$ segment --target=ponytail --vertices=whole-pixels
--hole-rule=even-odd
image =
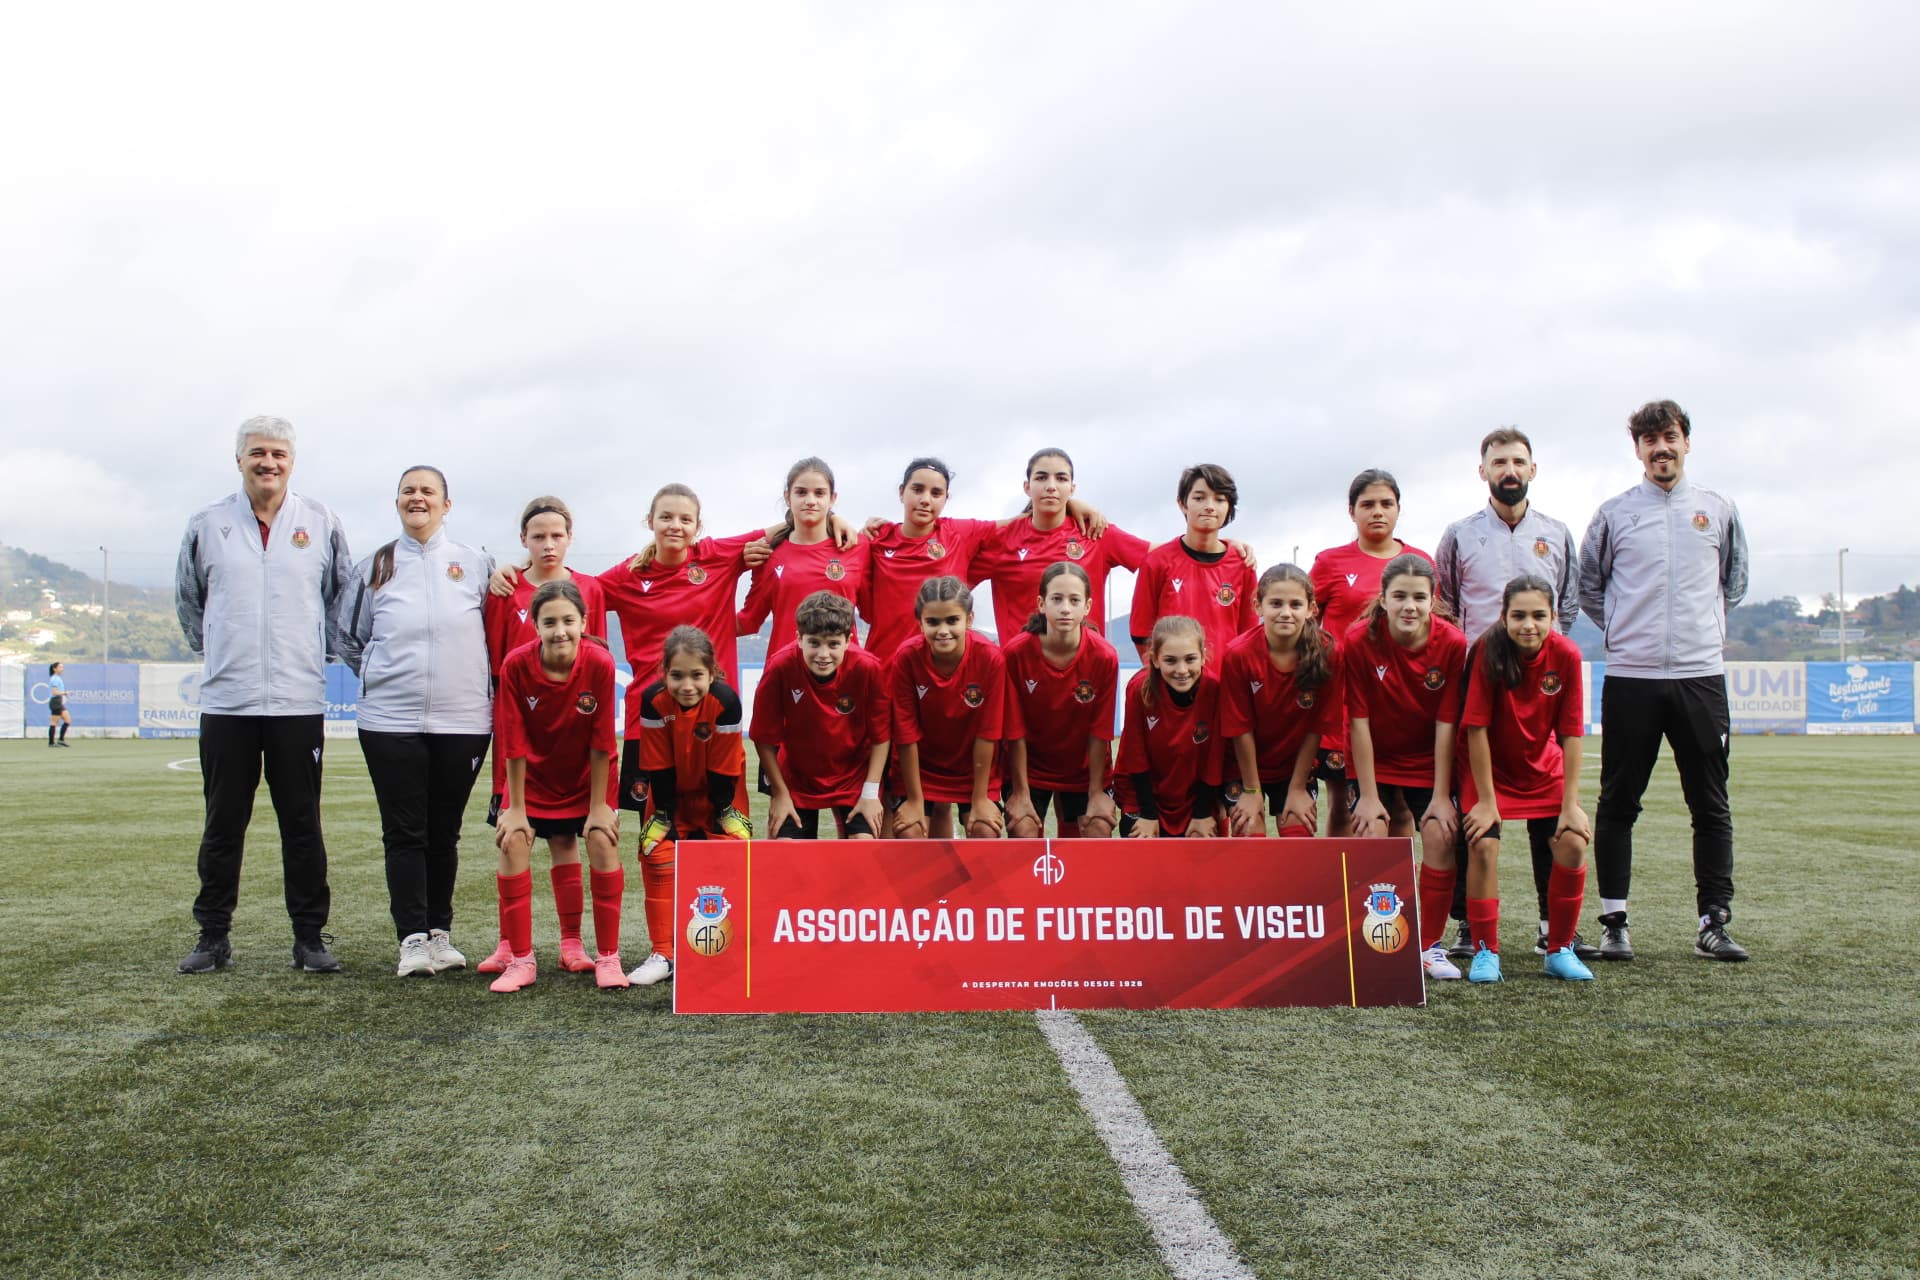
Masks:
[[[372,558],[372,565],[368,588],[373,591],[378,591],[392,579],[395,571],[395,559],[397,539],[378,548]]]

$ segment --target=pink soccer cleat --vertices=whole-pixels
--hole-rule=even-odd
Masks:
[[[503,972],[490,986],[490,991],[497,993],[513,993],[534,985],[537,972],[534,956],[530,953],[525,956],[514,957]]]
[[[593,963],[596,985],[602,989],[626,989],[630,984],[618,952],[601,954]]]
[[[511,963],[514,957],[510,946],[503,938],[494,952],[477,964],[476,971],[485,974],[496,974],[503,973]]]
[[[566,972],[574,973],[595,972],[597,968],[595,961],[586,955],[581,937],[564,937],[560,939],[559,962],[561,969]]]

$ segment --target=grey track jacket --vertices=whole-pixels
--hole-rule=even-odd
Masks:
[[[362,688],[357,714],[359,728],[389,733],[491,733],[492,697],[482,609],[494,561],[485,551],[449,540],[443,528],[424,544],[402,535],[394,545],[394,576],[376,591],[369,587],[375,556],[366,557],[354,570],[354,582],[341,600],[335,638],[337,653],[361,674]]]
[[[1600,506],[1588,527],[1580,553],[1581,608],[1605,633],[1607,675],[1648,678],[1687,678],[1723,674],[1727,610],[1740,604],[1748,587],[1749,557],[1743,528],[1733,502],[1682,477],[1669,492],[1646,480]]]
[[[281,716],[324,714],[325,674],[331,613],[351,582],[352,562],[343,527],[326,506],[289,491],[263,547],[250,503],[243,490],[204,508],[190,519],[176,564],[176,611],[189,648],[205,658],[205,678],[200,690],[202,711],[217,714]]]
[[[1439,598],[1453,609],[1470,640],[1476,640],[1501,617],[1504,588],[1513,577],[1528,573],[1545,579],[1554,586],[1557,624],[1562,633],[1570,633],[1580,610],[1578,554],[1568,526],[1540,511],[1530,502],[1518,525],[1509,527],[1490,502],[1474,514],[1448,525],[1435,552]]]

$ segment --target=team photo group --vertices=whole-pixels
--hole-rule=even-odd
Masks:
[[[356,729],[378,806],[400,976],[465,969],[452,933],[461,826],[483,770],[497,858],[498,944],[474,966],[503,994],[535,984],[533,861],[544,845],[563,968],[613,989],[672,978],[675,849],[685,839],[817,840],[826,821],[842,839],[1397,836],[1417,841],[1419,946],[1428,979],[1502,980],[1499,865],[1503,845],[1526,843],[1538,912],[1531,947],[1549,978],[1590,981],[1595,961],[1631,961],[1628,909],[1633,827],[1664,740],[1692,818],[1699,957],[1746,960],[1727,930],[1733,900],[1725,618],[1747,589],[1747,544],[1733,502],[1687,479],[1692,423],[1677,403],[1657,400],[1630,414],[1626,431],[1643,474],[1575,533],[1533,505],[1534,443],[1517,428],[1494,429],[1479,444],[1487,504],[1447,526],[1430,554],[1399,537],[1400,487],[1389,470],[1361,470],[1345,495],[1356,537],[1299,565],[1259,566],[1252,548],[1228,536],[1241,488],[1225,467],[1200,462],[1167,477],[1185,529],[1157,546],[1110,523],[1077,492],[1069,454],[1046,448],[1027,461],[1022,513],[995,521],[948,515],[952,472],[935,456],[904,464],[897,516],[854,524],[840,516],[832,466],[809,456],[788,469],[780,523],[718,536],[705,529],[696,490],[670,482],[651,495],[643,548],[596,575],[569,564],[574,517],[560,497],[534,497],[518,517],[523,554],[506,563],[449,536],[450,478],[436,466],[409,467],[396,482],[397,537],[356,562],[335,512],[291,488],[296,432],[283,418],[250,418],[234,441],[242,488],[190,519],[175,574],[180,625],[205,664],[199,746],[206,810],[188,975],[228,968],[245,835],[263,774],[278,823],[295,969],[337,972],[320,804],[328,661],[347,662],[361,677]],[[1588,812],[1579,788],[1588,703],[1573,625],[1583,612],[1605,635],[1600,786]],[[622,960],[623,816],[636,839],[648,953],[631,971]],[[1141,666],[1127,681],[1103,614],[1109,573],[1135,575],[1127,635]],[[751,699],[742,696],[737,640],[772,620],[765,663]],[[619,726],[610,615],[632,675]],[[1590,851],[1597,879],[1597,940],[1580,934]],[[991,584],[993,636],[978,625],[971,587]],[[766,794],[764,831],[754,832],[748,791]]]

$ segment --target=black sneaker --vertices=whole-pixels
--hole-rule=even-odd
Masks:
[[[338,973],[342,968],[340,961],[329,951],[328,944],[333,940],[331,935],[319,934],[306,939],[296,939],[293,945],[291,967],[310,973]]]
[[[1456,940],[1447,950],[1448,958],[1454,960],[1469,960],[1473,958],[1475,951],[1470,928],[1465,920],[1457,922]]]
[[[1576,932],[1573,936],[1571,946],[1575,955],[1585,963],[1601,958],[1601,948],[1594,946]],[[1535,955],[1544,957],[1549,954],[1546,931],[1538,931],[1532,950]]]
[[[1630,940],[1626,914],[1622,912],[1603,914],[1599,919],[1602,929],[1602,941],[1595,950],[1596,958],[1606,961],[1632,961],[1635,953]]]
[[[229,939],[224,935],[214,935],[202,933],[191,952],[178,963],[178,972],[182,974],[199,974],[208,973],[230,966],[233,958]]]
[[[1743,962],[1749,959],[1749,953],[1726,934],[1725,926],[1730,917],[1724,908],[1714,908],[1707,913],[1705,925],[1699,930],[1694,950],[1697,956],[1725,962]]]

